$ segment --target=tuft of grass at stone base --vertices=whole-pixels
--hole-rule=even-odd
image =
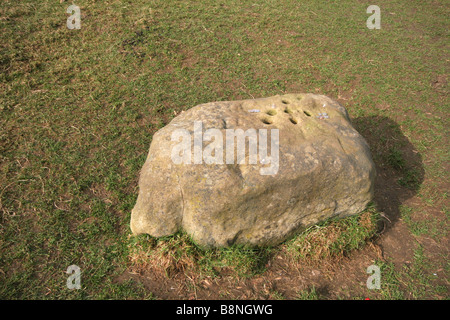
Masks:
[[[226,248],[204,249],[196,245],[187,234],[181,232],[174,235],[158,239],[148,236],[140,236],[135,239],[131,239],[130,244],[129,262],[133,271],[138,272],[156,270],[163,273],[168,277],[180,272],[188,274],[196,273],[201,276],[216,276],[224,272],[229,273],[238,277],[250,277],[256,274],[260,274],[265,270],[265,266],[271,254],[272,248],[252,248],[247,246],[235,245]]]
[[[319,262],[324,259],[337,258],[344,256],[351,251],[359,248],[365,245],[376,233],[379,214],[372,205],[367,210],[360,214],[342,219],[330,219],[309,228],[305,231],[286,243],[287,252],[292,255],[293,259],[311,262]]]

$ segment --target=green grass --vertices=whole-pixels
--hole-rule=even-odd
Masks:
[[[81,30],[68,30],[66,24],[68,3],[56,1],[4,1],[0,6],[0,297],[4,299],[128,299],[155,298],[138,281],[118,283],[114,280],[129,267],[134,245],[143,246],[142,239],[128,239],[130,212],[136,200],[138,175],[154,133],[181,111],[204,102],[262,97],[295,92],[317,92],[341,100],[356,123],[367,124],[367,135],[377,135],[375,117],[386,117],[397,123],[399,134],[406,137],[424,160],[422,164],[410,163],[403,144],[382,135],[371,144],[376,164],[392,167],[398,175],[398,184],[418,192],[418,196],[431,208],[440,211],[446,206],[443,187],[447,181],[448,146],[448,87],[445,80],[448,74],[448,63],[444,57],[448,43],[448,5],[432,2],[410,1],[406,7],[398,0],[380,3],[383,23],[380,30],[368,30],[365,25],[367,4],[351,1],[268,1],[262,2],[225,0],[208,2],[144,0],[75,1],[82,13]],[[271,251],[235,248],[204,253],[181,234],[157,242],[159,248],[163,248],[181,262],[192,257],[199,257],[197,273],[214,275],[226,269],[239,278],[263,273]],[[337,240],[326,247],[330,255],[338,255],[361,247],[370,237],[370,232],[358,229],[355,217],[338,223],[326,222],[341,233]],[[445,226],[440,222],[423,225],[419,222],[424,209],[411,207],[402,217],[416,236],[430,235],[439,240],[445,236]],[[82,290],[67,290],[65,269],[74,263],[82,270]],[[386,297],[409,298],[393,280],[386,290]],[[312,229],[292,242],[302,243],[323,226]],[[396,275],[387,264],[385,273]]]
[[[381,286],[380,290],[368,290],[369,297],[376,299],[393,300],[416,299],[429,299],[432,297],[440,299],[444,299],[447,294],[447,289],[446,285],[437,283],[439,275],[435,272],[439,266],[425,254],[424,248],[420,245],[416,245],[412,262],[399,268],[394,265],[391,261],[376,261],[374,264],[380,267],[381,281]]]
[[[297,298],[300,300],[317,300],[321,297],[320,296],[316,290],[316,289],[313,285],[311,288],[305,289],[298,292]]]
[[[418,236],[425,235],[430,237],[438,241],[446,237],[448,233],[448,219],[443,220],[439,220],[435,218],[422,217],[421,220],[416,220],[414,217],[414,209],[405,205],[400,206],[401,218],[406,224],[413,235]]]

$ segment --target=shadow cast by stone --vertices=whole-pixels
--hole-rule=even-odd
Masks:
[[[400,126],[390,118],[382,116],[371,116],[352,119],[352,123],[355,128],[367,141],[370,147],[373,159],[375,163],[377,172],[375,183],[374,201],[378,210],[382,212],[388,222],[384,224],[383,229],[389,229],[400,217],[400,206],[408,199],[412,197],[417,193],[424,178],[424,171],[421,154],[416,149],[406,136],[402,132]]]

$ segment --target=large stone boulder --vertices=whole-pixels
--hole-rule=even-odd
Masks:
[[[154,134],[147,159],[140,173],[138,199],[131,216],[131,229],[134,234],[148,234],[157,237],[170,235],[182,229],[190,235],[197,244],[207,247],[221,247],[233,244],[266,245],[275,245],[312,225],[331,217],[343,217],[356,214],[364,210],[372,198],[375,174],[375,169],[368,146],[364,139],[352,126],[346,109],[326,96],[311,94],[290,94],[281,96],[249,100],[206,103],[192,108],[176,117],[166,126]]]

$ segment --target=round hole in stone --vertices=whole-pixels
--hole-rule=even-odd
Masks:
[[[277,113],[278,112],[274,109],[271,109],[267,111],[266,114],[272,116],[276,115]]]
[[[309,117],[312,115],[307,111],[303,111],[305,115],[307,115]]]
[[[285,113],[292,114],[293,112],[293,110],[291,108],[287,107],[286,107],[284,111]]]
[[[263,118],[262,121],[263,123],[268,124],[272,124],[273,122],[274,121],[270,118],[266,117],[267,118]]]

